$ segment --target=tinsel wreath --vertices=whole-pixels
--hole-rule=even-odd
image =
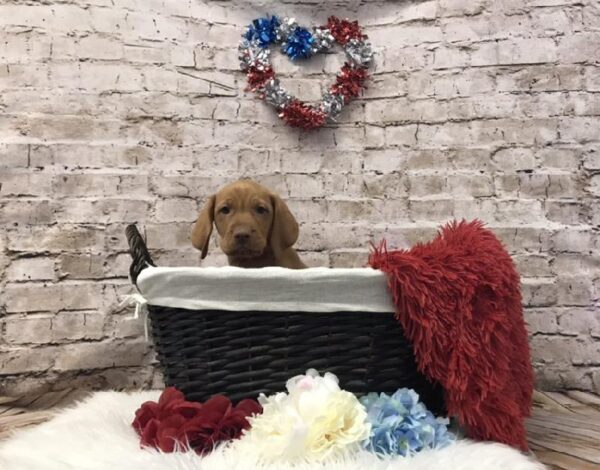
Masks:
[[[274,16],[255,19],[247,28],[239,47],[239,55],[241,67],[247,74],[247,90],[255,92],[260,98],[276,108],[278,114],[288,125],[308,130],[316,129],[330,122],[334,122],[346,104],[363,93],[368,76],[368,68],[372,62],[373,54],[370,43],[357,22],[331,16],[325,26],[309,29],[298,25],[293,18],[281,18]],[[307,59],[315,54],[328,51],[336,43],[343,47],[347,58],[333,85],[329,87],[318,104],[314,105],[303,102],[287,92],[276,75],[270,61],[270,45],[275,44],[281,46],[281,51],[293,61]]]

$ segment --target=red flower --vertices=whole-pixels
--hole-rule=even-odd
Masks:
[[[199,403],[186,401],[183,394],[173,387],[169,387],[161,394],[158,403],[150,401],[145,403],[136,411],[133,426],[141,437],[141,445],[155,447],[164,452],[171,452],[178,447],[194,449],[198,453],[204,453],[211,450],[218,442],[240,438],[243,430],[250,427],[248,416],[262,413],[262,407],[254,400],[243,400],[234,407],[229,399],[221,395],[216,396],[203,403]]]

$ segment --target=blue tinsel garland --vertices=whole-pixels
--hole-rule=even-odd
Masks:
[[[286,55],[293,60],[300,58],[307,58],[311,56],[313,52],[313,47],[314,39],[312,33],[308,30],[298,26],[289,36],[283,45],[282,48]]]
[[[255,19],[249,27],[244,37],[249,41],[257,40],[260,46],[265,47],[272,43],[276,42],[277,38],[277,29],[280,25],[280,21],[277,16],[273,16],[269,19],[268,17]]]

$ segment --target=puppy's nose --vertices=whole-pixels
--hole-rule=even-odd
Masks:
[[[249,241],[250,237],[250,233],[246,232],[237,232],[239,233],[235,233],[234,238],[237,244],[245,244]]]

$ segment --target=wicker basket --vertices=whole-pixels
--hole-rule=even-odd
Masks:
[[[442,413],[444,409],[442,388],[428,381],[417,369],[411,347],[403,335],[401,328],[391,312],[324,311],[228,311],[224,309],[192,309],[153,303],[150,298],[148,306],[152,335],[166,384],[181,389],[188,399],[202,401],[213,395],[223,393],[235,401],[243,398],[283,391],[287,380],[312,368],[322,372],[328,371],[337,375],[343,388],[359,395],[372,391],[392,393],[401,387],[414,388],[429,409],[436,413]],[[138,279],[143,270],[154,265],[143,240],[135,226],[130,225],[126,232],[133,260],[130,270],[131,279],[145,296]],[[199,270],[211,268],[191,268]]]

